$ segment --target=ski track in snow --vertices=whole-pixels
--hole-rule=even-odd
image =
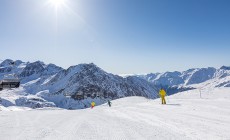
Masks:
[[[229,140],[230,136],[229,132],[230,128],[230,97],[229,93],[230,89],[226,90],[219,89],[211,94],[204,94],[205,98],[201,99],[197,95],[197,91],[185,92],[166,98],[167,105],[160,105],[160,99],[151,100],[141,97],[129,97],[113,101],[111,109],[107,104],[97,106],[93,109],[71,110],[44,109],[38,110],[20,110],[16,108],[11,108],[12,111],[0,111],[0,124],[1,140],[51,140],[49,139],[61,140],[65,139],[70,140],[140,140],[188,140]]]

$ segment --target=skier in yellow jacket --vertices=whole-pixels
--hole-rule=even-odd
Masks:
[[[95,102],[92,102],[91,104],[91,108],[92,110],[95,106],[96,105]]]
[[[161,97],[162,103],[162,104],[166,104],[166,100],[165,99],[166,93],[164,89],[162,87],[159,92],[159,96]]]

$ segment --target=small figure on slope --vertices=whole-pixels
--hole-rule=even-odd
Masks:
[[[110,100],[108,100],[108,104],[110,108],[111,107],[111,103],[112,104]]]
[[[162,104],[166,104],[166,100],[165,99],[166,93],[164,89],[162,87],[159,92],[159,96],[161,97]]]
[[[91,104],[91,108],[92,110],[95,106],[96,105],[95,102],[92,102]]]

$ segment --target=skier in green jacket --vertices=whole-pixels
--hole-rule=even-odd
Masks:
[[[108,100],[108,104],[110,108],[111,107],[111,103],[112,104],[110,100]]]

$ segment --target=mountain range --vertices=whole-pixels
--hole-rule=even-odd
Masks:
[[[152,99],[157,98],[159,88],[163,87],[167,89],[168,94],[172,94],[181,91],[197,88],[207,87],[210,82],[212,86],[219,87],[230,87],[230,67],[224,66],[218,69],[210,67],[208,68],[201,68],[191,69],[182,72],[174,71],[176,72],[154,73],[143,75],[121,76],[108,73],[103,70],[92,63],[88,64],[81,64],[69,67],[67,70],[53,64],[46,64],[40,61],[32,62],[23,62],[19,60],[14,61],[6,58],[0,65],[0,79],[4,79],[4,76],[9,75],[13,75],[21,80],[21,86],[17,89],[5,89],[0,92],[0,103],[5,106],[9,106],[13,105],[30,107],[34,108],[45,107],[57,107],[69,109],[77,109],[90,107],[90,104],[93,100],[97,105],[102,104],[110,100],[116,99],[129,96],[141,96]],[[12,96],[8,96],[10,92]]]
[[[72,109],[89,107],[91,101],[95,101],[97,104],[101,104],[107,102],[105,101],[130,96],[143,96],[149,98],[156,98],[157,92],[154,86],[150,83],[142,78],[136,77],[128,77],[124,78],[117,75],[115,75],[106,72],[92,63],[90,64],[81,64],[64,69],[53,64],[49,64],[47,65],[40,61],[32,62],[23,62],[19,60],[14,61],[9,59],[7,59],[0,64],[0,79],[3,79],[5,75],[13,75],[19,78],[21,82],[21,86],[19,90],[21,95],[23,94],[23,103],[19,103],[17,104],[31,106],[31,99],[28,99],[29,104],[25,100],[26,95],[33,95],[33,101],[38,99],[40,105],[32,105],[41,107],[45,104],[40,103],[40,101],[45,101],[54,103],[58,107]],[[11,103],[17,105],[16,101],[15,103]]]
[[[144,79],[152,83],[156,86],[167,86],[171,87],[176,86],[182,87],[180,86],[187,87],[189,86],[194,87],[194,85],[200,84],[209,81],[216,81],[215,87],[222,87],[222,86],[226,87],[230,87],[230,82],[228,78],[229,78],[230,74],[230,67],[224,66],[223,66],[219,68],[210,67],[206,68],[197,68],[191,69],[181,72],[176,71],[174,72],[156,73],[152,73],[144,75],[138,75],[136,76]]]

